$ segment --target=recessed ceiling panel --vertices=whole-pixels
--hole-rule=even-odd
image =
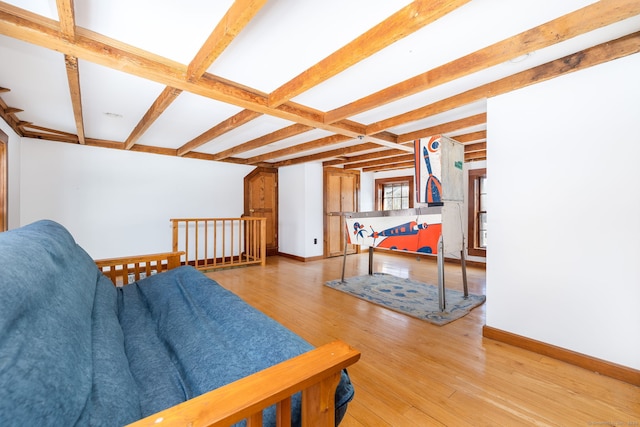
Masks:
[[[85,61],[80,60],[78,66],[82,98],[82,103],[86,137],[119,142],[124,142],[152,104],[165,87],[161,84]]]
[[[63,54],[0,35],[0,57],[2,61],[0,68],[0,87],[7,88],[11,91],[0,93],[1,97],[8,106],[24,110],[15,115],[22,121],[32,122],[34,125],[76,134],[74,118],[70,95],[65,63]]]
[[[263,115],[227,133],[207,144],[197,149],[196,151],[212,154],[214,154],[230,148],[253,140],[293,124],[292,122],[274,117]]]
[[[503,0],[484,0],[470,2],[422,29],[396,42],[389,48],[375,54],[329,80],[294,98],[295,101],[313,108],[326,111],[334,109],[439,66],[529,29],[593,2],[585,0],[576,0],[559,2],[554,0],[524,0],[515,2]],[[490,14],[485,12],[491,10]]]
[[[177,149],[198,136],[242,110],[242,108],[186,92],[182,92],[169,106],[165,111],[149,128],[139,140],[138,144]]]
[[[267,93],[271,92],[382,21],[388,16],[410,3],[408,0],[333,0],[315,1],[281,0],[267,3],[252,21],[213,65],[209,68],[209,72]]]
[[[107,1],[75,2],[75,11],[77,25],[114,39],[187,65],[194,57],[233,2],[232,0],[191,0],[185,1],[163,0],[109,0]]]

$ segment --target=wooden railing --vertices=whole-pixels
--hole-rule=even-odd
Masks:
[[[266,218],[256,217],[244,217],[240,218],[191,218],[171,219],[172,225],[172,251],[184,251],[182,262],[203,270],[241,266],[256,264],[265,265],[266,261]]]
[[[103,259],[95,261],[99,269],[117,286],[125,285],[157,273],[175,268],[180,265],[180,257],[185,253],[181,252],[170,252],[136,256]]]

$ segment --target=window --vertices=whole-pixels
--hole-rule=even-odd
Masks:
[[[376,187],[375,200],[376,210],[388,210],[407,209],[413,207],[414,194],[413,185],[413,176],[405,176],[403,177],[398,177],[375,180],[375,189]]]
[[[481,169],[469,170],[469,184],[468,199],[469,203],[468,210],[468,251],[469,255],[480,256],[486,256],[487,242],[487,209],[486,168]]]

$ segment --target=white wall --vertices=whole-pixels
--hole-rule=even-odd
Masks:
[[[8,137],[7,155],[8,159],[8,172],[7,177],[8,195],[7,199],[8,203],[8,229],[16,228],[20,226],[20,165],[21,151],[20,138],[6,123],[3,119],[0,119],[0,128]]]
[[[239,217],[243,212],[243,178],[254,168],[247,166],[126,151],[34,140],[24,138],[22,142],[20,196],[20,226],[45,218],[58,221],[70,230],[79,244],[94,258],[100,258],[169,251],[171,247],[171,218],[197,217]]]
[[[499,96],[488,101],[488,179],[490,241],[487,260],[487,298],[486,325],[636,369],[640,369],[640,243],[640,78],[640,53]]]
[[[279,240],[279,252],[306,258],[314,257],[323,255],[323,169],[321,163],[310,163],[279,168],[279,179]],[[314,239],[318,240],[314,245]]]

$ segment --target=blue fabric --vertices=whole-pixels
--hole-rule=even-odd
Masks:
[[[130,381],[132,388],[119,388],[123,383],[117,378],[128,373],[121,337],[118,350],[118,328],[116,313],[112,310],[111,319],[94,314],[94,309],[108,311],[100,305],[96,284],[99,272],[90,256],[78,246],[66,229],[53,221],[42,221],[14,230],[0,233],[0,426],[120,425],[131,418],[132,412],[127,410],[127,400],[137,400],[135,383]],[[100,359],[111,360],[110,352],[115,352],[114,364],[93,369]],[[106,306],[115,307],[116,297],[114,291],[106,300]],[[91,320],[100,316],[103,321],[95,326]],[[111,393],[109,383],[119,389],[117,394]],[[110,404],[101,397],[109,392]],[[110,408],[120,408],[124,403],[125,409],[112,412]],[[95,355],[94,350],[105,353]]]
[[[184,266],[169,272],[155,275],[120,289],[119,305],[120,321],[124,331],[126,351],[131,362],[132,371],[141,391],[141,403],[144,416],[224,385],[312,349],[310,344],[272,319],[247,304],[237,296],[190,266]],[[344,373],[336,401],[339,407],[337,413],[341,418],[347,402],[353,397],[353,389],[347,377]],[[299,396],[293,400],[294,420],[299,420]],[[273,407],[265,414],[264,425],[273,425]]]
[[[30,225],[0,234],[0,426],[119,426],[169,407],[310,350],[313,346],[191,267],[184,267],[152,276],[117,290],[63,226],[51,221],[40,221]],[[347,374],[343,374],[336,396],[336,419],[340,420],[354,393]],[[274,425],[274,407],[265,412],[265,426]],[[299,421],[299,396],[293,402],[295,423]]]

